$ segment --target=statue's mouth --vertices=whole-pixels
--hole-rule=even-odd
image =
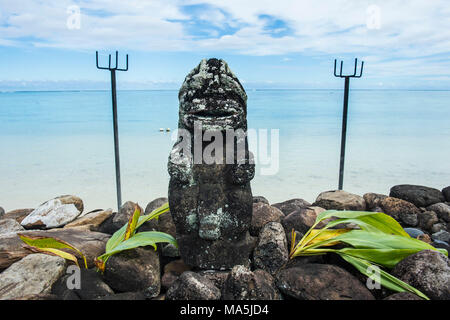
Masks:
[[[231,111],[232,110],[224,110],[217,109],[215,110],[204,110],[192,111],[188,113],[192,116],[194,116],[197,118],[223,118],[232,117],[236,115],[236,113]]]

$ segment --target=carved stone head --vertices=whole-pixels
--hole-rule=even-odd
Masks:
[[[230,69],[225,61],[213,58],[208,60],[203,59],[198,66],[191,71],[186,77],[184,82],[179,92],[180,107],[179,112],[179,128],[183,128],[189,130],[193,129],[195,121],[201,121],[204,130],[247,129],[246,116],[247,111],[246,106],[247,96],[240,82]]]

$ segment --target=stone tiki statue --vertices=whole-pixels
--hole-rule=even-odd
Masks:
[[[244,89],[225,61],[216,59],[201,60],[199,65],[188,74],[179,92],[179,126],[178,139],[173,148],[169,157],[168,170],[170,175],[169,192],[169,207],[175,224],[180,253],[185,263],[203,269],[229,269],[238,264],[248,264],[250,253],[254,246],[254,240],[249,234],[248,230],[250,226],[252,214],[252,197],[250,181],[254,176],[254,165],[251,154],[248,150],[247,137],[246,103],[247,97]],[[211,141],[220,146],[211,153],[215,160],[211,162],[202,157],[209,147],[202,141]],[[244,134],[237,134],[227,141],[227,134],[239,132]]]

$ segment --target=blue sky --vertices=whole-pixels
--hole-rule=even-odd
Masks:
[[[109,74],[95,69],[95,51],[99,49],[102,59],[106,61],[108,53],[117,50],[130,55],[130,71],[119,74],[119,89],[178,89],[185,76],[202,58],[215,57],[225,59],[246,88],[342,88],[343,81],[332,76],[334,58],[344,59],[346,70],[350,71],[355,57],[365,60],[364,77],[352,82],[353,88],[380,89],[450,89],[450,7],[447,0],[378,0],[326,0],[302,1],[298,0],[256,1],[216,0],[194,1],[159,0],[146,1],[140,0],[71,0],[0,0],[0,90],[109,89]]]

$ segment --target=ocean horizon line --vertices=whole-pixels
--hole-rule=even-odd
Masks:
[[[75,89],[53,90],[0,90],[0,94],[11,93],[48,93],[71,92],[110,92],[112,89]],[[256,91],[343,91],[343,88],[320,88],[316,89],[312,88],[250,88],[245,90],[249,92]],[[415,91],[438,92],[445,92],[450,91],[450,89],[400,89],[402,88],[394,89],[378,88],[374,89],[364,88],[355,88],[350,91]],[[159,92],[164,91],[179,91],[179,89],[117,89],[118,92],[144,92],[155,91]]]

